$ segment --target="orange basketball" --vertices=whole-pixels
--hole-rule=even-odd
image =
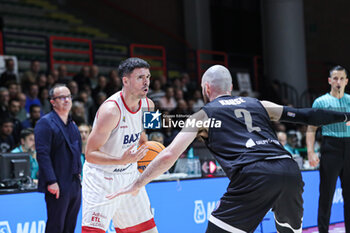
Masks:
[[[138,162],[138,170],[142,173],[144,170],[153,159],[165,148],[161,143],[154,141],[148,141],[144,143],[141,145],[146,145],[148,149],[148,151],[144,157],[140,160]]]

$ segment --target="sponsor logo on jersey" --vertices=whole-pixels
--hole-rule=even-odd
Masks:
[[[127,135],[124,135],[124,139],[123,142],[124,146],[126,144],[134,143],[138,141],[141,134],[141,132],[139,133]]]
[[[250,139],[247,140],[246,144],[245,144],[247,148],[249,148],[253,147],[257,145],[261,145],[272,144],[280,145],[279,141],[274,139],[270,139],[258,140],[254,142],[254,140],[250,138]]]
[[[250,138],[251,139],[247,140],[246,145],[247,148],[250,148],[256,145],[254,141]]]
[[[100,227],[104,227],[104,223],[106,220],[107,219],[106,216],[101,213],[97,212],[93,212],[91,218],[90,226],[91,224],[91,226]]]
[[[289,112],[288,110],[287,115],[287,116],[292,117],[294,118],[296,114],[293,112]]]
[[[122,172],[128,169],[132,164],[131,162],[127,167],[123,168],[117,168],[112,172]]]

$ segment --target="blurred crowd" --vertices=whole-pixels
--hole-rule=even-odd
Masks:
[[[50,71],[42,70],[40,61],[35,60],[31,61],[30,69],[18,75],[15,71],[15,63],[11,58],[5,61],[6,69],[0,76],[0,152],[10,152],[17,148],[16,152],[30,152],[35,160],[35,145],[27,145],[28,129],[30,133],[40,118],[51,110],[48,94],[51,87],[56,83],[65,83],[72,93],[72,104],[71,117],[77,125],[91,128],[94,117],[99,107],[109,96],[122,89],[122,83],[116,70],[110,70],[107,75],[100,74],[98,65],[82,66],[79,73],[72,75],[68,74],[66,65],[62,65]],[[188,116],[197,111],[204,105],[200,85],[191,79],[188,73],[185,72],[178,76],[167,80],[166,76],[152,77],[148,97],[154,101],[156,108],[160,110],[165,121],[170,121],[174,116],[179,120],[185,120]],[[308,168],[303,161],[307,158],[305,138],[306,126],[276,123],[275,127],[279,140],[296,159],[300,158],[301,167]],[[158,131],[147,131],[150,140],[156,140],[167,146],[181,129],[177,127],[164,127]],[[268,95],[267,99],[278,103],[280,99],[277,90],[272,97]],[[248,92],[242,92],[241,96],[247,96]],[[284,102],[280,104],[289,104]]]

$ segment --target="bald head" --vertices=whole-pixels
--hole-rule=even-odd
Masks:
[[[216,90],[216,92],[224,94],[224,93],[229,92],[231,91],[232,87],[232,78],[230,73],[228,69],[225,67],[221,65],[215,65],[211,67],[203,74],[202,81],[202,86],[206,83],[208,83],[211,87],[212,88]]]
[[[230,95],[232,90],[232,78],[228,69],[221,65],[215,65],[211,67],[203,74],[202,79],[202,84],[201,82],[203,98],[205,102],[211,101],[217,97],[223,95]]]

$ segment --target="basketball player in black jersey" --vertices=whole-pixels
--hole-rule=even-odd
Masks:
[[[211,213],[206,233],[245,232],[253,232],[271,207],[274,213],[277,232],[302,232],[303,202],[302,196],[304,184],[297,164],[279,142],[270,121],[283,121],[316,125],[321,125],[344,121],[349,125],[350,114],[317,109],[297,109],[247,97],[234,97],[230,96],[232,88],[232,79],[228,70],[224,66],[216,65],[210,68],[204,73],[201,84],[204,99],[207,103],[201,110],[190,117],[182,130],[168,147],[161,152],[149,165],[136,182],[119,192],[106,196],[110,199],[122,194],[131,193],[135,194],[143,186],[170,168],[178,158],[198,135],[204,138],[206,145],[223,168],[230,181],[227,191],[220,200],[218,208]]]

